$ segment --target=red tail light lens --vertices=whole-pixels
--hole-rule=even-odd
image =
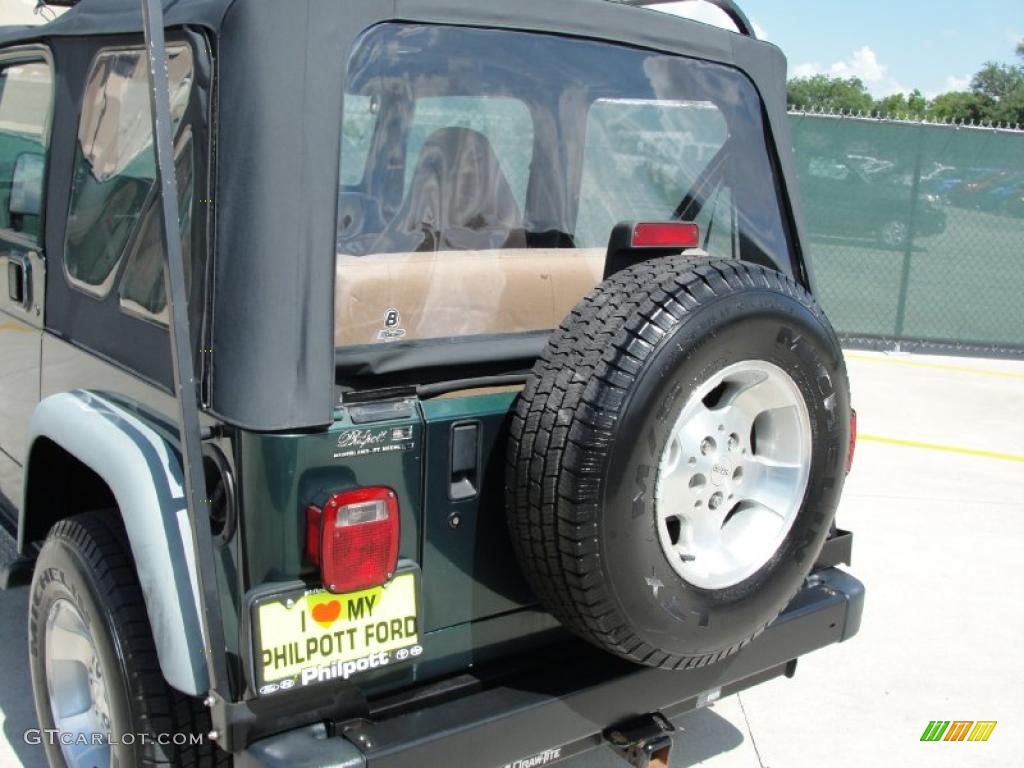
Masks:
[[[391,578],[397,567],[399,540],[399,512],[395,493],[388,488],[374,487],[341,492],[330,497],[321,511],[316,505],[306,509],[307,523],[306,548],[309,559],[319,566],[325,588],[334,593],[354,592],[383,584]]]
[[[634,225],[631,244],[633,248],[695,248],[700,246],[700,233],[698,225],[690,222],[666,222],[662,223],[639,223]]]
[[[850,430],[849,447],[846,471],[848,475],[852,468],[855,452],[857,440],[857,415],[856,411],[851,409],[850,418]]]

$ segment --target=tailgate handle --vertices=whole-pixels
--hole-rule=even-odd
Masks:
[[[450,480],[449,499],[456,501],[466,500],[477,496],[479,492],[480,470],[480,447],[479,434],[480,426],[478,422],[453,424],[451,434]]]

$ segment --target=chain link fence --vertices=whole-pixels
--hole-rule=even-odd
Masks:
[[[850,344],[862,346],[1024,356],[1024,131],[799,113],[791,113],[796,161],[818,295],[837,330]]]

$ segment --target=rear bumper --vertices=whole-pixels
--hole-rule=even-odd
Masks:
[[[337,726],[335,737],[321,724],[259,741],[235,758],[238,768],[419,768],[432,765],[489,766],[546,765],[603,745],[606,729],[656,711],[672,719],[714,700],[793,671],[797,657],[851,637],[859,630],[865,591],[858,579],[833,567],[817,571],[787,609],[766,631],[736,656],[708,667],[682,672],[668,672],[629,665],[587,647],[572,655],[570,664],[561,659],[555,672],[542,668],[505,683],[420,708]]]

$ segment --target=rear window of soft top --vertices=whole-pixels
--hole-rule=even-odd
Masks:
[[[439,26],[387,24],[370,29],[358,43],[350,62],[344,113],[334,343],[341,348],[402,342],[520,334],[551,329],[602,277],[607,242],[614,225],[624,221],[690,219],[700,223],[703,247],[713,255],[788,265],[789,251],[759,97],[749,79],[739,71],[718,64],[610,44],[542,34]]]

